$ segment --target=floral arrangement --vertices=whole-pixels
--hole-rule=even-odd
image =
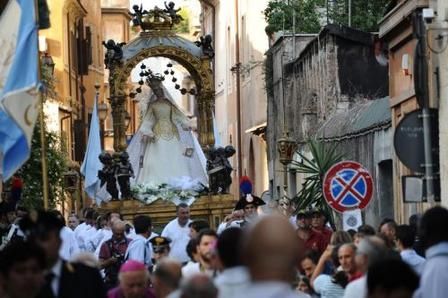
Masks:
[[[194,201],[205,189],[205,187],[201,185],[198,185],[192,189],[183,189],[179,187],[175,187],[165,183],[160,184],[136,184],[131,187],[131,190],[135,198],[142,202],[146,204],[150,204],[159,199],[172,202],[176,204],[176,205],[181,202],[186,202],[186,203]]]

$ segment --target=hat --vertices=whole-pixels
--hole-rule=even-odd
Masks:
[[[140,262],[133,260],[128,260],[121,266],[120,271],[121,273],[128,272],[132,272],[146,270],[146,268],[144,264]]]
[[[266,203],[258,197],[252,194],[252,183],[248,176],[242,176],[240,182],[240,188],[241,194],[242,194],[240,199],[237,203],[235,207],[235,210],[240,210],[245,208],[246,206],[251,204],[257,207],[263,205],[267,204]]]
[[[311,214],[310,210],[304,209],[302,209],[298,211],[297,216],[298,217],[310,217],[311,215]]]
[[[311,210],[311,215],[318,214],[323,215],[327,221],[328,219],[328,214],[321,208],[316,207]]]
[[[150,238],[150,242],[152,245],[153,251],[157,253],[158,252],[160,252],[166,248],[169,248],[170,242],[171,244],[171,239],[166,237],[158,236],[151,239]]]
[[[235,210],[240,210],[245,208],[246,206],[251,204],[257,207],[266,204],[262,199],[254,195],[250,194],[245,194],[244,196],[240,198],[235,207]]]

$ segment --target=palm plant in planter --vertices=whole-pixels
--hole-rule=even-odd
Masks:
[[[298,173],[301,173],[305,175],[304,181],[301,189],[292,199],[293,204],[296,206],[296,211],[308,208],[312,206],[325,211],[325,213],[329,215],[329,221],[334,229],[334,217],[331,209],[325,201],[323,194],[323,180],[326,173],[335,163],[342,161],[343,155],[338,152],[336,146],[332,144],[325,144],[316,140],[310,140],[307,144],[311,156],[297,151],[300,161],[292,161],[291,167]]]

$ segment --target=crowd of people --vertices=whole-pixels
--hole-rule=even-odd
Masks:
[[[328,226],[326,214],[320,209],[301,210],[293,217],[277,214],[259,216],[256,208],[264,203],[258,197],[248,194],[241,198],[234,210],[216,229],[203,219],[190,219],[190,207],[184,203],[177,206],[177,216],[165,226],[160,235],[154,233],[151,217],[144,215],[135,216],[131,221],[125,221],[119,212],[109,212],[100,216],[94,209],[86,208],[80,217],[72,214],[66,220],[58,210],[30,212],[24,208],[2,209],[1,218],[2,245],[0,255],[0,297],[20,298],[47,297],[171,298],[222,297],[266,298],[287,297],[348,297],[445,297],[448,292],[448,210],[442,207],[432,207],[422,216],[412,216],[408,225],[399,225],[391,219],[385,219],[377,228],[367,225],[349,231],[333,230]]]

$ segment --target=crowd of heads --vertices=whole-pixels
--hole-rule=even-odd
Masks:
[[[104,293],[120,293],[126,297],[167,297],[174,292],[185,297],[220,297],[226,290],[219,278],[235,268],[243,268],[247,274],[246,287],[274,281],[289,285],[297,293],[325,296],[328,291],[342,295],[350,291],[351,285],[364,279],[366,297],[410,297],[419,286],[421,271],[406,262],[400,253],[411,250],[419,253],[442,242],[448,242],[448,211],[441,207],[430,208],[423,216],[412,216],[409,224],[399,225],[391,219],[384,219],[376,229],[369,225],[362,225],[353,231],[331,230],[327,222],[327,217],[322,210],[299,211],[294,222],[282,214],[261,216],[255,220],[251,210],[234,211],[224,220],[222,229],[214,229],[206,219],[190,220],[190,208],[186,205],[179,205],[176,211],[176,221],[182,229],[186,229],[186,236],[189,240],[185,246],[193,271],[186,270],[189,265],[182,262],[171,255],[172,242],[177,240],[153,234],[153,222],[149,216],[141,215],[135,216],[132,221],[125,221],[117,211],[99,214],[94,209],[86,209],[79,217],[73,214],[64,217],[59,211],[29,212],[23,208],[17,209],[14,213],[6,212],[3,218],[10,226],[16,225],[20,233],[17,239],[11,239],[3,245],[0,255],[0,277],[1,292],[11,297],[40,297],[45,283],[45,274],[61,259],[60,250],[63,243],[61,229],[76,230],[80,223],[93,226],[97,229],[110,229],[111,238],[101,245],[126,245],[122,252],[123,258],[131,241],[131,232],[146,239],[151,248],[151,266],[142,261],[124,258],[118,264],[116,283],[109,287],[103,283]],[[117,264],[117,256],[95,259],[92,254],[82,251],[70,261],[107,271],[108,261]],[[245,226],[241,221],[249,221]]]

